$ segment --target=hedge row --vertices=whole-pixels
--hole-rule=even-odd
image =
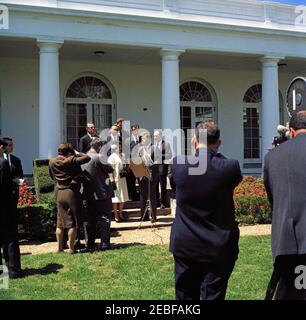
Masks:
[[[19,214],[20,224],[22,224],[24,233],[30,238],[43,240],[55,237],[54,236],[56,225],[56,208],[54,190],[54,183],[49,174],[49,159],[38,159],[34,161],[34,181],[37,200],[38,204],[29,206],[19,207]],[[242,224],[260,224],[271,223],[272,218],[272,214],[263,183],[263,178],[244,177],[243,181],[236,189],[234,195],[234,199],[236,210],[237,220]]]
[[[56,224],[56,211],[47,204],[35,204],[28,206],[22,206],[18,207],[18,224],[23,227],[19,231],[23,238],[39,240],[47,240],[54,239]]]

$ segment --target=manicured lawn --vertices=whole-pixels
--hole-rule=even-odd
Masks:
[[[173,278],[173,261],[167,246],[141,246],[137,245],[122,249],[91,254],[78,254],[71,256],[67,254],[48,254],[36,256],[22,256],[22,264],[29,276],[22,279],[10,280],[10,290],[0,290],[0,299],[58,299],[62,300],[71,299],[113,299],[117,300],[136,299],[157,300],[174,299]],[[229,284],[227,299],[263,299],[271,271],[270,237],[243,237],[240,241],[240,256]]]

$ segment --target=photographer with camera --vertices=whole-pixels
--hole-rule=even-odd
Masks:
[[[272,299],[276,287],[275,300],[306,300],[306,289],[298,290],[295,285],[296,277],[295,270],[297,266],[306,265],[306,196],[304,192],[306,181],[305,171],[306,157],[306,111],[302,111],[292,116],[289,124],[290,136],[291,139],[275,148],[270,151],[265,157],[264,174],[264,181],[270,203],[273,211],[272,218],[272,251],[274,267],[274,272],[267,293],[266,299]]]
[[[77,234],[77,229],[83,213],[83,206],[80,192],[81,184],[79,177],[82,173],[81,165],[90,161],[90,157],[85,154],[77,152],[70,143],[59,144],[58,151],[58,155],[55,159],[51,159],[49,163],[50,175],[55,182],[57,210],[57,223],[56,234],[58,245],[58,252],[63,252],[63,241],[64,229],[68,229],[69,254],[75,253],[75,241]]]
[[[280,125],[278,125],[277,130],[279,134],[279,136],[274,137],[272,145],[274,146],[272,147],[276,147],[285,142],[290,138],[289,125],[289,123],[288,122],[286,126]]]

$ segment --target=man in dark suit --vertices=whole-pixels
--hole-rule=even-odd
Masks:
[[[239,233],[238,225],[235,220],[235,211],[233,199],[233,191],[242,179],[240,168],[237,160],[229,160],[217,152],[221,143],[220,138],[220,129],[212,122],[202,122],[196,130],[195,145],[197,151],[195,156],[184,156],[175,158],[173,165],[173,177],[176,187],[177,210],[175,220],[171,231],[170,244],[170,251],[174,254],[175,266],[175,278],[176,300],[221,300],[225,298],[228,280],[234,267],[239,251],[238,247]],[[201,169],[206,162],[207,168],[205,173]],[[207,145],[203,139],[207,131]]]
[[[16,207],[17,210],[17,206],[19,198],[19,179],[23,179],[24,173],[23,175],[23,170],[22,166],[21,161],[19,158],[12,154],[14,149],[13,140],[13,139],[8,137],[4,137],[4,141],[7,143],[6,152],[3,157],[8,161],[11,171],[14,184],[13,183],[14,187],[13,193]]]
[[[162,132],[159,130],[155,130],[154,135],[154,143],[155,149],[158,149],[160,156],[158,168],[159,168],[158,182],[156,191],[157,199],[158,204],[160,204],[161,209],[168,208],[170,207],[170,201],[169,197],[167,193],[167,186],[168,166],[167,161],[172,158],[172,153],[171,149],[170,144],[162,139]],[[159,185],[160,189],[161,192],[159,192]]]
[[[79,145],[79,151],[83,153],[87,153],[91,147],[90,144],[93,139],[98,137],[95,133],[95,125],[92,123],[87,123],[87,134],[80,138]]]
[[[101,218],[101,242],[99,246],[99,250],[107,250],[111,249],[110,240],[110,230],[112,210],[112,203],[113,185],[110,180],[109,176],[113,171],[112,166],[108,164],[106,155],[101,154],[100,151],[102,147],[102,141],[99,139],[94,139],[91,143],[91,148],[87,154],[92,159],[88,163],[82,166],[82,168],[86,176],[90,180],[84,185],[83,194],[83,198],[86,199],[86,203],[88,219],[85,225],[85,252],[93,250],[95,247],[95,242],[96,230],[98,218]]]
[[[129,149],[132,156],[132,158],[135,151],[137,154],[137,146],[139,145],[140,141],[140,137],[138,133],[139,128],[139,124],[135,124],[131,126],[131,136],[125,140],[125,147]],[[128,170],[127,180],[127,184],[129,196],[133,201],[139,201],[139,195],[136,188],[136,178],[132,170]]]
[[[154,147],[151,143],[151,138],[149,133],[145,132],[141,136],[141,142],[138,149],[138,155],[142,160],[143,164],[148,168],[148,174],[145,176],[139,177],[140,199],[141,213],[141,221],[148,221],[150,218],[152,223],[157,222],[157,201],[156,192],[158,180],[158,165],[154,164],[154,160],[156,156],[155,153]],[[146,209],[147,199],[148,201],[150,196],[152,214],[151,218],[149,215],[149,213]]]
[[[291,139],[283,143],[272,150],[265,156],[264,175],[264,181],[270,203],[273,211],[272,218],[272,251],[275,274],[278,281],[278,285],[275,294],[275,300],[306,300],[306,289],[299,290],[296,286],[295,281],[301,271],[295,272],[296,267],[301,265],[306,266],[306,196],[304,192],[306,181],[305,171],[306,157],[306,111],[301,111],[292,117],[289,126]]]
[[[4,139],[0,139],[0,200],[1,204],[0,223],[0,265],[2,265],[2,257],[1,250],[2,250],[8,269],[10,278],[18,278],[23,276],[23,273],[21,269],[20,252],[18,240],[17,219],[17,215],[15,203],[15,197],[13,193],[14,188],[13,179],[9,162],[4,157],[4,153],[6,150],[7,144]]]

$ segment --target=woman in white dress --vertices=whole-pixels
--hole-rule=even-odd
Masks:
[[[127,186],[126,177],[120,177],[120,173],[124,167],[124,154],[119,150],[118,146],[114,144],[115,145],[111,145],[112,153],[108,159],[108,163],[112,166],[114,170],[113,174],[117,188],[114,192],[114,197],[112,198],[113,208],[114,213],[116,222],[126,221],[122,213],[123,207],[125,202],[130,200],[129,198]]]

